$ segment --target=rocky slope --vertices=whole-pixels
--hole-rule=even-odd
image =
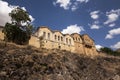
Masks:
[[[4,45],[5,44],[0,42],[0,80],[120,80],[120,58],[103,56],[97,56],[93,58],[88,57],[86,56],[73,53],[65,51],[55,50],[37,49],[33,47],[27,46],[19,46],[12,44],[7,44],[6,48]]]

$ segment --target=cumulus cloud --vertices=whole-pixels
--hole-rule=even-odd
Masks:
[[[5,23],[9,22],[10,24],[11,22],[11,16],[10,18],[9,13],[15,8],[19,6],[13,5],[9,5],[8,2],[2,1],[0,0],[0,24],[1,26],[5,26]],[[29,16],[32,22],[33,20],[34,22],[34,19],[30,14]],[[22,9],[26,11],[25,7],[21,7]]]
[[[53,2],[53,5],[58,5],[64,9],[66,10],[71,9],[73,11],[74,11],[79,8],[79,4],[86,3],[90,1],[88,0],[57,0]]]
[[[102,46],[98,44],[99,45],[95,45],[96,48],[99,52],[102,47],[103,49],[103,46]]]
[[[100,29],[99,20],[98,22],[99,16],[100,11],[98,10],[96,11],[94,11],[90,12],[90,15],[93,20],[93,21],[92,25],[88,25],[90,26],[90,29]]]
[[[69,34],[76,33],[80,34],[81,31],[84,31],[84,28],[81,26],[79,26],[77,24],[73,25],[67,26],[67,28],[62,30],[62,33],[65,34]]]
[[[109,25],[109,27],[113,27],[117,24],[113,23]]]
[[[0,2],[0,25],[3,26],[4,26],[6,22],[11,22],[11,19],[8,14],[10,13],[13,8],[12,6],[9,6],[7,2],[1,1]]]
[[[92,19],[98,19],[99,17],[99,11],[94,11],[90,13]]]
[[[53,2],[54,5],[59,4],[60,6],[61,7],[65,9],[65,10],[68,9],[69,9],[69,7],[71,4],[70,0],[55,0],[57,1]]]
[[[120,28],[115,28],[117,29],[113,29],[109,31],[105,38],[106,39],[110,39],[114,38],[115,35],[120,35]]]
[[[120,9],[116,9],[118,10],[111,10],[110,12],[106,12],[106,15],[108,19],[106,19],[108,20],[104,22],[104,24],[108,24],[113,23],[118,20],[118,19],[120,15]]]
[[[98,25],[94,24],[90,26],[90,29],[99,29],[101,27]]]
[[[104,24],[108,24],[114,22],[118,19],[119,16],[116,14],[112,13],[112,14],[107,15],[108,19],[105,23],[104,21]]]
[[[75,0],[78,2],[83,3],[83,2],[86,3],[90,0]]]
[[[101,26],[99,25],[99,21],[94,21],[92,25],[91,24],[87,24],[90,26],[90,29],[100,29]]]
[[[111,48],[118,49],[120,48],[120,41],[115,44],[111,46]]]

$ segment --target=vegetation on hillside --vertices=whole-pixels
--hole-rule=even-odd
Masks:
[[[112,50],[111,48],[105,47],[103,48],[102,48],[99,50],[107,54],[116,56],[120,56],[120,52]]]
[[[30,20],[31,22],[28,12],[24,10],[19,7],[18,7],[14,9],[9,14],[10,18],[11,16],[11,22],[13,23],[6,23],[5,28],[4,26],[3,32],[5,35],[5,41],[13,42],[19,44],[23,45],[21,44],[27,44],[30,38],[32,31],[33,26],[30,24]]]

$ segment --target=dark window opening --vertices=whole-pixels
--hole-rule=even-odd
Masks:
[[[55,34],[55,39],[56,41],[57,37]]]
[[[61,46],[58,46],[59,49],[61,49]]]
[[[58,42],[60,40],[60,36],[58,36]]]

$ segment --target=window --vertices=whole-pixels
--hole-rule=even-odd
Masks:
[[[46,37],[46,32],[43,32],[43,36],[45,40]]]
[[[71,44],[71,39],[69,39],[69,43]]]
[[[77,42],[77,38],[76,36],[76,40]]]
[[[73,39],[74,41],[74,38]]]
[[[55,39],[56,41],[57,37],[55,34]]]
[[[63,37],[61,37],[61,41],[63,41]]]
[[[80,38],[77,39],[80,41]]]
[[[60,36],[58,36],[58,41],[60,41]]]
[[[50,33],[48,33],[48,38],[50,41]]]
[[[68,43],[68,38],[66,38],[66,43]]]

